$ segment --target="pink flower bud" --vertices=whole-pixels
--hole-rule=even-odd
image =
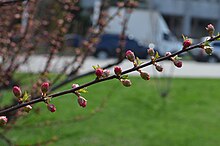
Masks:
[[[145,72],[141,72],[140,75],[142,79],[146,80],[150,80],[150,75],[149,74]]]
[[[157,71],[162,72],[163,71],[163,67],[161,65],[157,64],[155,64],[156,69]]]
[[[126,87],[130,87],[132,84],[130,80],[128,79],[121,79],[121,83]]]
[[[153,48],[149,48],[147,51],[150,56],[154,56],[155,52]]]
[[[18,98],[20,98],[22,96],[22,92],[20,88],[21,87],[15,86],[14,85],[12,92],[13,90],[14,95]]]
[[[185,49],[191,45],[192,43],[193,42],[189,39],[185,39],[187,40],[184,40],[183,45],[183,49]]]
[[[110,70],[105,69],[104,71],[103,69],[103,77],[105,78],[109,76],[110,74]]]
[[[95,71],[96,76],[99,78],[103,76],[103,69],[99,68],[98,67]]]
[[[79,87],[79,84],[72,84],[72,89]]]
[[[81,96],[79,96],[78,99],[78,104],[82,107],[86,107],[87,103],[87,100]]]
[[[44,94],[48,92],[49,88],[49,83],[48,82],[44,82],[43,84],[42,82],[41,89],[42,93],[44,93]]]
[[[173,62],[176,67],[181,68],[182,66],[182,61],[178,60],[174,60]]]
[[[120,76],[122,72],[122,71],[121,67],[117,66],[115,66],[114,69],[115,74],[118,76]]]
[[[126,53],[126,57],[129,61],[134,62],[135,58],[135,57],[134,53],[130,50],[129,49]]]
[[[23,110],[28,113],[29,112],[32,110],[32,106],[30,105],[26,105],[28,106],[25,106]]]
[[[211,24],[209,24],[206,28],[206,29],[211,37],[212,37],[215,30],[214,26]]]
[[[56,110],[56,109],[55,105],[51,104],[47,104],[47,109],[52,112],[55,112]]]
[[[169,56],[173,54],[171,52],[167,52],[166,51],[165,56]]]
[[[0,126],[2,126],[6,125],[7,121],[8,123],[8,118],[7,120],[6,116],[0,116]]]

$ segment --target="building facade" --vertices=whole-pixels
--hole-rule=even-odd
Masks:
[[[207,35],[205,29],[206,26],[210,23],[214,24],[216,28],[216,31],[220,32],[220,0],[138,0],[140,1],[140,3],[139,7],[143,9],[153,9],[159,11],[165,19],[168,25],[171,30],[177,37],[177,38],[181,38],[182,34],[186,35],[187,36],[195,38],[199,38],[204,36]],[[102,1],[100,0],[81,0],[81,4],[84,8],[88,9],[92,9],[95,1]],[[117,2],[117,0],[111,0],[111,2]]]
[[[204,30],[205,26],[210,23],[214,24],[218,33],[220,30],[220,0],[146,0],[150,9],[154,9],[158,11],[163,15],[169,26],[172,31],[180,38],[181,34],[187,35],[191,37],[198,38],[203,36],[207,34]]]

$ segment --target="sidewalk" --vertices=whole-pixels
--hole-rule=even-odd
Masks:
[[[159,63],[163,66],[164,70],[162,73],[157,72],[154,68],[154,66],[150,66],[143,69],[143,71],[149,72],[151,76],[168,76],[166,77],[172,76],[177,77],[198,78],[220,78],[220,63],[202,63],[191,61],[184,61],[183,59],[183,67],[179,69],[179,68],[175,67],[170,61],[166,61]],[[27,64],[20,66],[19,71],[24,72],[32,72],[37,73],[43,70],[44,67],[46,63],[46,56],[31,56]],[[114,59],[103,60],[99,60],[95,58],[91,57],[88,57],[81,69],[79,73],[84,73],[93,70],[92,66],[97,64],[101,66],[114,62]],[[53,72],[60,72],[65,64],[73,59],[73,57],[68,57],[64,56],[66,57],[55,57],[53,60],[50,70]],[[132,63],[129,63],[131,62],[125,60],[120,66],[121,66],[123,70],[128,69],[132,67]],[[136,72],[134,72],[129,75],[137,75],[140,73]],[[113,71],[113,68],[111,68],[110,71]],[[147,60],[143,60],[141,61],[145,61]]]

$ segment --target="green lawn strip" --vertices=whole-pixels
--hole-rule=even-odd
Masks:
[[[137,77],[130,77],[133,84],[131,88],[124,87],[116,80],[110,81],[92,86],[88,88],[89,93],[83,95],[88,101],[88,106],[84,109],[78,106],[77,99],[73,94],[66,95],[51,101],[56,105],[57,109],[56,113],[50,113],[46,108],[45,104],[41,103],[34,106],[34,109],[41,108],[40,113],[36,113],[32,111],[24,118],[22,118],[16,123],[16,127],[5,135],[9,137],[17,144],[24,145],[51,140],[49,146],[68,145],[87,145],[91,146],[104,145],[119,145],[125,146],[129,145],[170,146],[193,146],[198,145],[203,146],[220,145],[220,123],[219,125],[220,117],[219,115],[220,111],[220,93],[219,89],[220,79],[194,79],[176,78],[172,80],[171,90],[166,98],[162,98],[158,92],[158,82],[154,78],[149,81],[145,81]],[[104,103],[104,108],[92,116],[90,116],[103,100],[107,100]],[[91,80],[91,77],[87,77],[79,81],[73,82],[81,84]],[[164,79],[159,81],[165,86],[167,80]],[[69,84],[61,89],[67,89],[72,86]],[[82,119],[88,116],[86,119]]]

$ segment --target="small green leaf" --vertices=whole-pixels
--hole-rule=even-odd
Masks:
[[[22,101],[27,101],[27,100],[29,97],[28,93],[26,92],[28,91],[25,91],[23,96]]]
[[[122,78],[120,79],[128,79],[128,75],[124,75],[120,77]]]
[[[206,41],[202,44],[204,44],[204,46],[210,46],[210,42],[208,41]]]
[[[181,60],[183,58],[181,57],[180,57],[177,55],[173,57],[177,60]]]
[[[141,60],[137,57],[136,56],[137,64],[138,65],[140,65],[144,63],[145,62],[139,61]]]
[[[156,50],[155,59],[155,60],[159,58],[160,58],[159,54]]]
[[[95,71],[97,69],[101,67],[98,65],[96,66],[92,66]]]
[[[183,40],[186,40],[188,38],[182,34]]]
[[[217,36],[220,36],[220,33],[218,32]],[[218,38],[217,41],[220,41],[220,38]]]
[[[82,93],[88,93],[88,91],[84,88],[82,89],[77,90],[77,92]]]

